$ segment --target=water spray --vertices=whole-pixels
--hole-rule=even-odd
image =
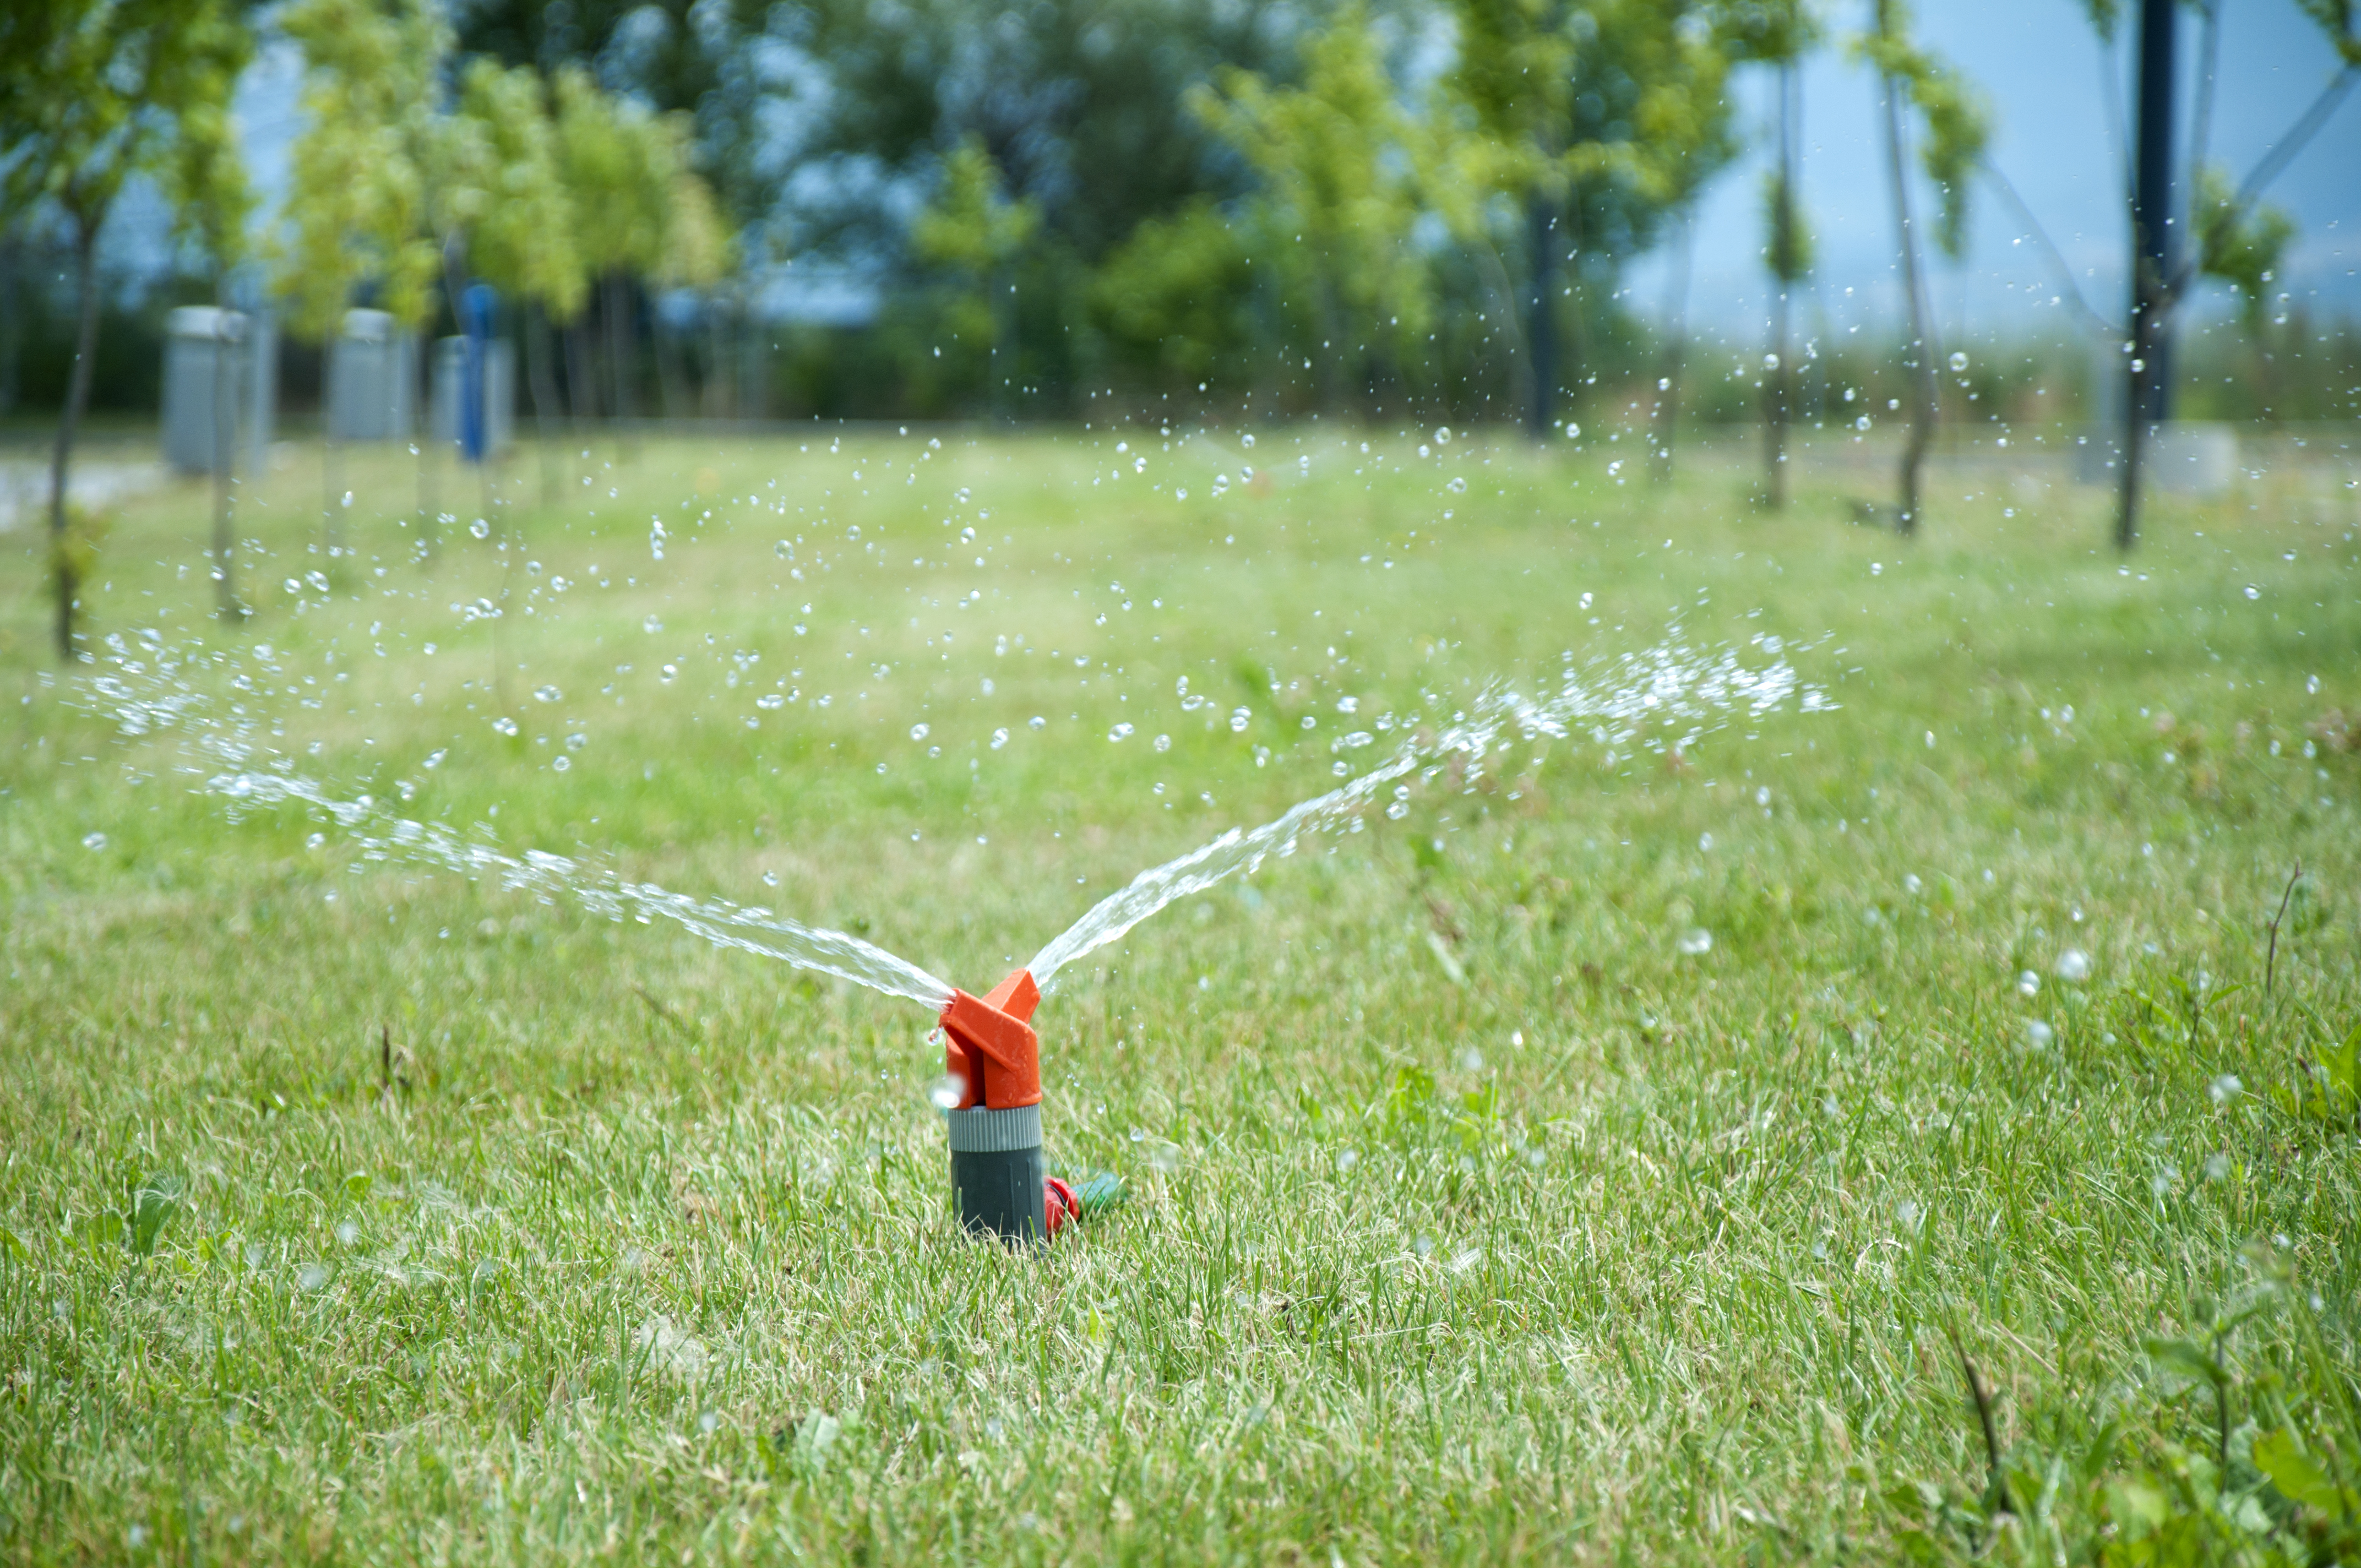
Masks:
[[[1304,836],[1357,827],[1391,787],[1387,817],[1403,816],[1411,774],[1432,781],[1455,757],[1465,787],[1511,734],[1528,742],[1587,734],[1610,761],[1620,751],[1680,750],[1732,711],[1759,718],[1795,698],[1804,713],[1834,707],[1823,692],[1799,682],[1774,639],[1755,639],[1770,663],[1751,667],[1733,648],[1707,655],[1675,641],[1584,672],[1568,665],[1556,690],[1535,699],[1490,686],[1438,733],[1406,734],[1391,754],[1343,784],[1251,829],[1233,828],[1187,854],[1145,871],[1100,902],[982,998],[853,935],[806,926],[766,909],[677,894],[595,863],[533,850],[515,855],[442,824],[405,818],[371,795],[343,799],[255,739],[256,718],[239,707],[230,722],[214,717],[206,699],[174,677],[192,663],[237,671],[236,660],[177,654],[149,631],[143,649],[109,638],[112,670],[89,683],[90,706],[110,714],[126,737],[177,728],[191,735],[203,790],[227,801],[233,815],[254,806],[299,805],[337,823],[370,861],[432,864],[552,902],[562,896],[609,919],[668,920],[716,945],[823,972],[937,1010],[946,1073],[932,1097],[946,1122],[955,1206],[963,1230],[1017,1247],[1048,1242],[1105,1196],[1112,1179],[1095,1179],[1078,1190],[1044,1168],[1038,1036],[1030,1019],[1065,965],[1123,937],[1168,905],[1294,852]]]

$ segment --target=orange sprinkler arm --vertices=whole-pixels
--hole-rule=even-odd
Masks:
[[[998,1110],[1037,1105],[1041,1102],[1038,1036],[1027,1021],[1040,1000],[1040,991],[1027,970],[1019,969],[982,999],[956,989],[939,1018],[946,1037],[945,1071],[964,1085],[959,1109],[986,1108]]]

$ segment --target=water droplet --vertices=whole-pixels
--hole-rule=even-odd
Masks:
[[[2244,590],[2245,596],[2250,600],[2258,599],[2260,591],[2258,586],[2248,584]]]
[[[511,737],[516,736],[520,731],[520,727],[514,719],[504,715],[492,720],[492,727],[501,735]]]
[[[1907,873],[1902,882],[1905,892],[1915,897],[1923,891],[1923,882],[1916,873]]]
[[[1918,1205],[1913,1201],[1905,1199],[1897,1203],[1895,1210],[1895,1217],[1898,1223],[1903,1229],[1915,1233],[1920,1229],[1923,1220],[1922,1212]]]
[[[469,531],[472,536],[478,540],[487,538],[491,529],[486,519],[478,518],[470,524]]]
[[[323,1265],[313,1263],[302,1266],[298,1271],[298,1285],[304,1290],[317,1290],[328,1283],[329,1270]]]
[[[1041,716],[1036,715],[1027,720],[1028,729],[1038,732],[1046,727],[1046,719]]]
[[[1171,737],[1168,734],[1159,734],[1153,743],[1153,749],[1159,753],[1170,751],[1171,744]]]
[[[2021,995],[2029,998],[2037,994],[2040,988],[2040,978],[2037,973],[2029,969],[2020,973],[2016,981],[2016,988]]]
[[[2025,1033],[2027,1045],[2037,1050],[2048,1049],[2055,1042],[2055,1031],[2048,1023],[2039,1020],[2031,1020],[2026,1024]]]
[[[1463,1072],[1473,1073],[1482,1072],[1486,1060],[1477,1047],[1471,1045],[1461,1050],[1456,1059],[1459,1068]]]
[[[346,1246],[356,1245],[359,1239],[359,1229],[354,1222],[347,1220],[338,1223],[335,1233],[338,1240]]]
[[[928,1098],[937,1110],[947,1112],[959,1108],[968,1096],[968,1082],[959,1075],[947,1073],[934,1080],[928,1086]]]
[[[1699,852],[1710,852],[1714,846],[1714,837],[1709,831],[1701,833],[1698,842]]]
[[[1949,367],[1954,373],[1962,372],[1968,367],[1969,358],[1965,353],[1954,351],[1949,357]]]
[[[1229,718],[1229,727],[1233,733],[1242,733],[1248,726],[1251,721],[1251,709],[1242,706],[1233,710]]]
[[[1358,1165],[1361,1157],[1356,1150],[1350,1148],[1345,1148],[1337,1153],[1334,1163],[1339,1173],[1349,1173]]]
[[[1126,739],[1135,732],[1135,727],[1131,722],[1119,722],[1110,729],[1107,739],[1113,742],[1118,742]]]
[[[2088,980],[2092,970],[2092,959],[2086,952],[2077,948],[2069,948],[2060,953],[2054,968],[2059,979],[2070,982],[2079,983]]]
[[[2214,1078],[2208,1086],[2209,1097],[2216,1106],[2227,1106],[2243,1093],[2243,1083],[2237,1075],[2225,1073]]]
[[[1160,1173],[1168,1175],[1177,1172],[1181,1163],[1182,1154],[1178,1145],[1168,1140],[1155,1140],[1148,1149],[1148,1159],[1151,1166]]]
[[[650,634],[660,633],[663,630],[663,623],[658,616],[651,614],[643,618],[642,626],[643,631]]]
[[[908,732],[909,738],[912,741],[923,740],[929,733],[929,726],[923,721],[913,725]]]
[[[85,849],[92,851],[104,850],[108,843],[107,836],[104,832],[93,831],[84,836],[82,842]]]
[[[306,839],[306,847],[313,850],[318,850],[324,846],[326,840],[324,833],[316,831],[308,836]]]
[[[662,665],[659,672],[660,683],[668,684],[676,678],[679,672],[674,663],[666,663]]]
[[[546,704],[558,702],[562,696],[560,689],[552,685],[543,685],[535,689],[533,694],[537,700]]]
[[[1702,928],[1690,928],[1681,934],[1677,940],[1678,950],[1686,956],[1700,956],[1709,951],[1713,945],[1712,934]]]
[[[265,1248],[258,1244],[250,1242],[244,1245],[242,1255],[245,1265],[250,1270],[259,1269],[268,1258]]]

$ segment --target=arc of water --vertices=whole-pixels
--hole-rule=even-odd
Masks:
[[[1698,720],[1676,744],[1694,742],[1706,718],[1742,706],[1758,718],[1801,690],[1806,712],[1831,706],[1814,689],[1801,686],[1784,657],[1759,670],[1746,668],[1734,649],[1702,662],[1675,641],[1643,654],[1627,656],[1589,679],[1570,669],[1556,694],[1537,702],[1499,686],[1485,688],[1468,711],[1431,739],[1411,735],[1383,762],[1335,790],[1306,801],[1252,830],[1232,829],[1193,851],[1147,871],[1097,905],[1038,952],[1027,966],[1046,992],[1061,969],[1090,951],[1112,943],[1171,903],[1211,888],[1235,873],[1257,872],[1270,854],[1291,854],[1303,835],[1356,817],[1387,785],[1456,754],[1468,759],[1470,783],[1502,731],[1512,727],[1525,739],[1563,739],[1577,719],[1594,722],[1593,739],[1603,746],[1628,743],[1651,718]]]
[[[115,672],[93,677],[89,687],[127,736],[181,728],[212,765],[196,769],[206,791],[240,806],[294,803],[322,814],[353,835],[366,860],[423,861],[555,903],[562,895],[611,919],[668,920],[718,946],[782,961],[940,1010],[953,995],[950,982],[862,938],[719,899],[700,899],[623,877],[611,867],[536,850],[515,856],[442,825],[403,817],[367,795],[343,800],[285,763],[256,768],[252,718],[236,706],[229,722],[214,718],[205,696],[170,677],[202,655],[177,655],[150,632],[147,648],[135,650],[112,638]],[[1708,718],[1744,707],[1758,718],[1800,692],[1805,712],[1834,706],[1797,679],[1771,640],[1759,639],[1775,662],[1750,670],[1733,649],[1704,660],[1676,641],[1585,674],[1570,668],[1555,694],[1536,702],[1496,685],[1436,734],[1407,736],[1386,762],[1250,830],[1234,828],[1185,855],[1141,872],[1044,947],[1027,966],[1044,991],[1073,959],[1119,938],[1170,904],[1294,850],[1302,836],[1350,820],[1391,784],[1458,755],[1471,783],[1504,731],[1513,727],[1524,740],[1564,738],[1581,720],[1602,748],[1632,743],[1651,721],[1691,721],[1675,746],[1694,742]]]

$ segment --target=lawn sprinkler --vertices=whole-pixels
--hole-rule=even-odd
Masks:
[[[1064,1180],[1045,1175],[1041,1157],[1039,1036],[1028,1022],[1042,995],[1029,970],[1020,968],[982,999],[955,989],[939,1018],[945,1043],[945,1072],[960,1092],[956,1104],[945,1109],[954,1192],[962,1227],[1016,1246],[1048,1240],[1082,1212],[1076,1193]]]

